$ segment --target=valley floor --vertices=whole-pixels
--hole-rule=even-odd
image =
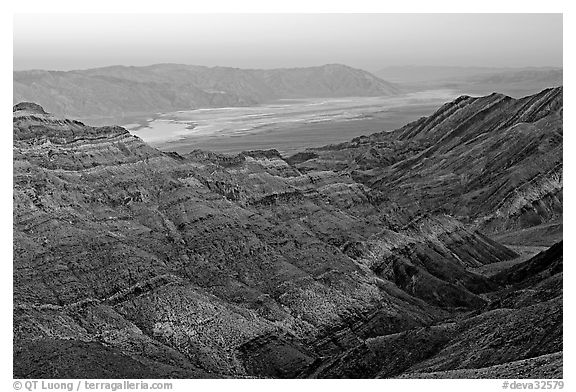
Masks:
[[[200,149],[224,153],[237,153],[248,150],[273,148],[287,155],[301,151],[307,148],[342,142],[357,136],[379,131],[392,130],[433,112],[441,103],[454,98],[459,94],[456,90],[442,89],[407,94],[390,97],[359,97],[283,100],[270,104],[247,107],[216,108],[177,112],[129,119],[132,123],[125,126],[132,133],[152,145],[165,151],[175,151],[181,153],[187,153],[195,149]]]

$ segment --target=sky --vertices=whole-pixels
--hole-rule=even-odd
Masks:
[[[332,63],[340,63],[372,71],[395,65],[429,65],[515,67],[562,66],[562,14],[42,14],[16,14],[14,18],[13,41],[13,70],[37,69],[58,70],[84,69],[112,65],[146,65],[160,63],[175,63],[246,68],[270,68],[311,66]]]

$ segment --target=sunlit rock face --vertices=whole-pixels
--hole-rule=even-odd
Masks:
[[[159,152],[118,126],[96,128],[48,114],[39,106],[27,103],[15,105],[13,115],[14,136],[14,375],[17,377],[335,377],[330,364],[340,364],[348,351],[413,348],[419,340],[413,336],[433,336],[422,340],[423,349],[406,362],[366,372],[355,366],[342,373],[350,377],[397,376],[413,365],[418,372],[458,369],[466,360],[435,362],[432,358],[462,333],[468,333],[472,317],[483,317],[484,312],[505,312],[495,304],[505,288],[510,299],[520,294],[510,293],[510,281],[475,272],[481,266],[512,261],[518,254],[489,236],[552,221],[561,215],[562,89],[546,91],[519,101],[496,95],[481,98],[464,97],[442,108],[435,115],[388,134],[376,134],[286,158],[276,151],[248,151],[231,157],[197,150],[187,155]],[[522,306],[547,307],[558,295],[519,301],[517,312],[529,323],[534,315]],[[508,353],[498,359],[474,362],[477,368],[531,357],[524,353]],[[48,353],[58,352],[58,361],[48,366],[41,359]],[[533,351],[537,356],[560,350],[557,344]],[[484,327],[469,334],[482,334],[493,326],[487,313]],[[516,328],[511,314],[502,328]],[[541,274],[544,269],[526,269],[526,274]]]

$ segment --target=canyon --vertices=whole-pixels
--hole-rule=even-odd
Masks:
[[[354,138],[347,142],[311,148],[286,156],[273,149],[224,154],[202,150],[180,153],[155,149],[120,126],[93,127],[57,114],[64,109],[73,113],[107,113],[108,105],[119,108],[115,100],[93,107],[90,100],[63,106],[55,99],[52,107],[23,101],[13,106],[14,190],[14,378],[390,378],[463,377],[562,378],[562,178],[563,107],[562,86],[519,99],[496,93],[479,97],[461,96],[428,115],[397,129]],[[266,78],[282,95],[306,96],[306,87],[287,89],[286,74],[270,72]],[[369,94],[394,93],[396,87],[354,72],[354,84],[366,79]],[[87,72],[73,77],[105,80],[122,76],[122,68]],[[141,80],[124,77],[127,84],[142,91]],[[350,93],[327,87],[326,96]],[[166,108],[177,109],[173,101]]]

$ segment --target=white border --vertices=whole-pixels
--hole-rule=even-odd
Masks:
[[[298,12],[302,13],[329,12],[413,12],[428,13],[451,12],[529,12],[564,13],[564,106],[569,109],[564,113],[565,151],[570,152],[576,147],[573,108],[574,101],[572,92],[574,61],[571,37],[576,36],[570,1],[519,1],[485,0],[472,4],[461,0],[397,1],[392,2],[359,0],[335,1],[292,0],[277,2],[262,0],[215,0],[199,2],[178,0],[153,1],[149,0],[133,1],[105,0],[86,2],[75,0],[21,0],[2,5],[0,28],[2,32],[2,72],[4,91],[2,95],[3,121],[4,126],[0,133],[1,163],[1,212],[2,230],[0,238],[3,256],[1,279],[1,302],[5,322],[1,324],[4,347],[2,358],[2,384],[7,392],[12,389],[12,218],[12,133],[8,127],[12,100],[12,26],[14,13],[144,13],[183,12],[224,12],[235,13]],[[292,391],[296,388],[314,389],[325,388],[340,390],[376,389],[381,390],[405,390],[480,391],[501,390],[501,380],[297,380],[174,380],[174,390],[182,391],[220,388],[270,392],[271,387],[278,391]],[[567,225],[564,230],[565,242],[565,302],[564,313],[565,343],[564,362],[566,390],[572,390],[574,379],[569,369],[574,369],[574,340],[572,332],[575,328],[573,317],[574,289],[574,269],[572,260],[574,252],[572,223],[575,217],[574,198],[574,179],[576,155],[568,153],[564,158],[565,166],[564,215]]]

